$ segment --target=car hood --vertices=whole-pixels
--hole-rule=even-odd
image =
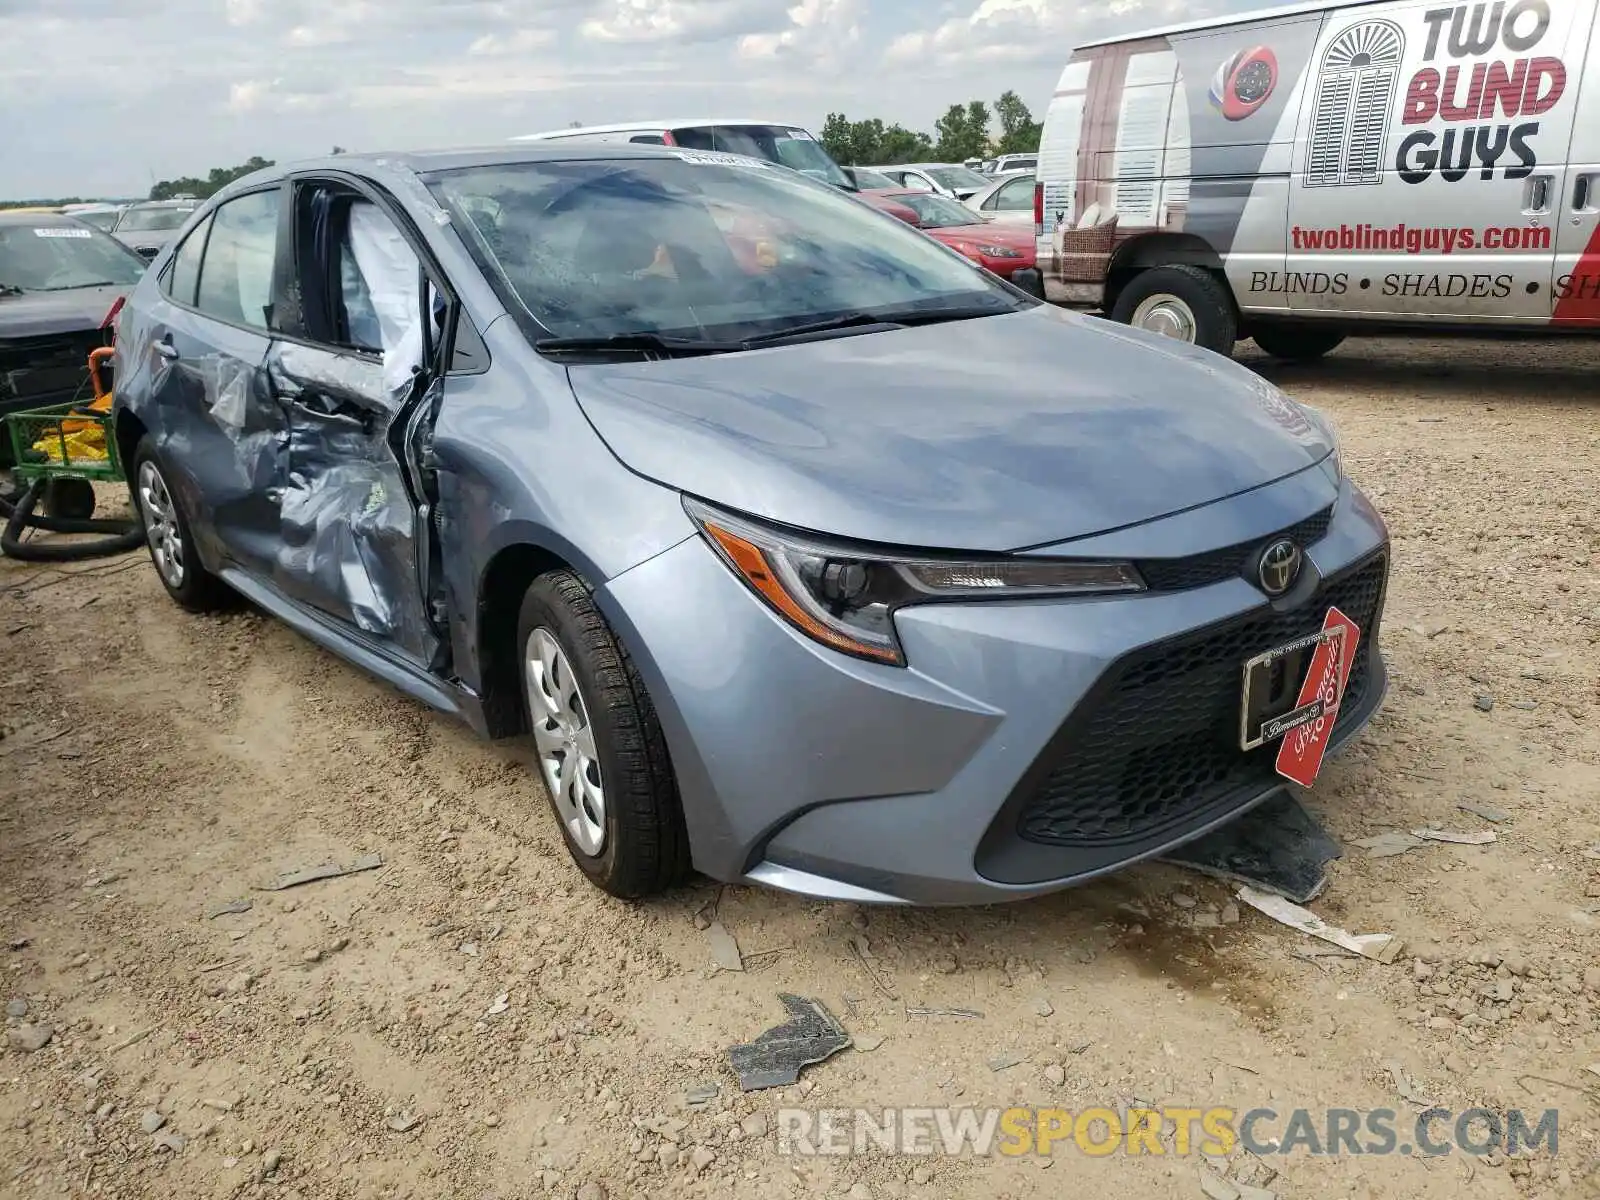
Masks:
[[[52,292],[29,292],[19,296],[0,294],[0,339],[48,336],[86,331],[98,328],[116,299],[130,291],[133,285],[123,286],[114,285]]]
[[[578,401],[601,437],[627,467],[660,483],[749,514],[822,533],[894,545],[996,551],[1037,547],[1135,524],[1263,486],[1321,461],[1333,448],[1304,411],[1256,375],[1219,355],[1042,304],[1021,313],[709,357],[572,366],[568,373]]]
[[[1023,230],[1016,226],[1009,227],[990,222],[978,222],[971,224],[931,229],[924,231],[942,241],[951,242],[969,242],[975,244],[991,244],[1017,250],[1035,250],[1036,246],[1032,229]]]

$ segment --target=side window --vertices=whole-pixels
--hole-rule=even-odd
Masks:
[[[169,296],[180,303],[191,306],[195,304],[202,255],[205,248],[207,233],[211,225],[211,219],[207,218],[187,236],[176,252],[164,283],[164,289]]]
[[[925,177],[915,172],[906,172],[903,176],[903,183],[905,187],[925,192],[934,192],[933,184]]]
[[[1024,178],[1011,181],[1002,187],[992,199],[996,200],[998,209],[1005,211],[1015,211],[1032,210],[1035,185],[1033,178]]]
[[[265,330],[268,326],[280,196],[276,189],[247,195],[228,202],[215,210],[199,276],[196,305],[201,311],[220,320]]]
[[[662,135],[658,134],[650,134],[638,134],[629,138],[629,143],[664,145],[664,139]]]

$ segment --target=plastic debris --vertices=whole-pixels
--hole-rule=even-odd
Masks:
[[[242,914],[251,910],[253,906],[251,901],[243,899],[237,899],[209,907],[205,911],[205,919],[211,920],[224,915]]]
[[[1467,833],[1429,829],[1419,829],[1412,832],[1415,837],[1428,841],[1465,845],[1485,845],[1493,843],[1497,840],[1497,835],[1492,829]]]
[[[1462,811],[1479,817],[1489,822],[1497,824],[1504,823],[1510,820],[1510,814],[1504,811],[1489,805],[1476,802],[1461,802],[1456,806]]]
[[[946,1017],[960,1019],[982,1019],[984,1015],[981,1011],[962,1008],[930,1007],[921,1007],[907,1006],[903,1011],[908,1018],[918,1017],[923,1018]]]
[[[753,1042],[730,1047],[727,1053],[743,1091],[749,1091],[785,1086],[797,1082],[802,1067],[823,1061],[849,1046],[851,1042],[849,1035],[820,1001],[781,992],[779,997],[789,1014],[789,1019],[759,1035]]]
[[[745,968],[741,952],[734,936],[719,922],[712,922],[705,931],[710,944],[713,961],[718,968],[729,971],[743,972]]]
[[[1328,863],[1341,857],[1341,847],[1305,807],[1285,791],[1207,835],[1164,855],[1160,860],[1305,904],[1319,895],[1326,883]]]
[[[1281,897],[1265,893],[1246,886],[1238,890],[1238,899],[1284,925],[1331,943],[1358,955],[1386,964],[1392,963],[1398,955],[1402,944],[1398,937],[1387,933],[1356,935],[1329,925],[1310,911]]]
[[[379,868],[384,864],[381,855],[375,853],[360,857],[347,867],[330,863],[281,874],[269,883],[258,885],[258,890],[281,890],[323,880],[341,877]]]
[[[492,1016],[501,1014],[507,1011],[509,1007],[509,993],[503,993],[496,996],[495,1000],[487,1010],[486,1015]]]
[[[386,1127],[392,1131],[399,1133],[406,1133],[417,1127],[421,1122],[421,1117],[411,1113],[397,1113],[388,1117],[386,1121]]]
[[[1366,838],[1356,840],[1353,844],[1367,850],[1367,858],[1381,858],[1394,857],[1416,849],[1424,845],[1424,840],[1406,832],[1397,830]]]
[[[1407,1074],[1402,1063],[1397,1060],[1386,1060],[1383,1065],[1393,1082],[1397,1093],[1407,1102],[1423,1110],[1431,1109],[1434,1105],[1434,1100],[1422,1093],[1415,1083]]]

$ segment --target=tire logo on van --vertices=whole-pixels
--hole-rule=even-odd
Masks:
[[[1266,102],[1273,92],[1278,78],[1278,63],[1274,52],[1266,46],[1257,46],[1236,53],[1223,62],[1214,75],[1210,90],[1210,99],[1213,106],[1229,121],[1241,121],[1253,114]]]

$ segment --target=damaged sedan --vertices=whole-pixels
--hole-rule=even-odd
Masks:
[[[1379,708],[1387,678],[1377,642],[1390,553],[1384,521],[1343,472],[1335,433],[1323,417],[1222,356],[1045,305],[898,221],[771,163],[679,148],[580,144],[325,159],[245,177],[203,205],[157,260],[124,309],[117,341],[116,431],[161,583],[186,608],[205,611],[240,594],[320,644],[492,738],[523,737],[572,859],[599,888],[630,898],[667,888],[693,867],[712,877],[867,903],[983,903],[1049,893],[1189,843],[1316,774]]]

